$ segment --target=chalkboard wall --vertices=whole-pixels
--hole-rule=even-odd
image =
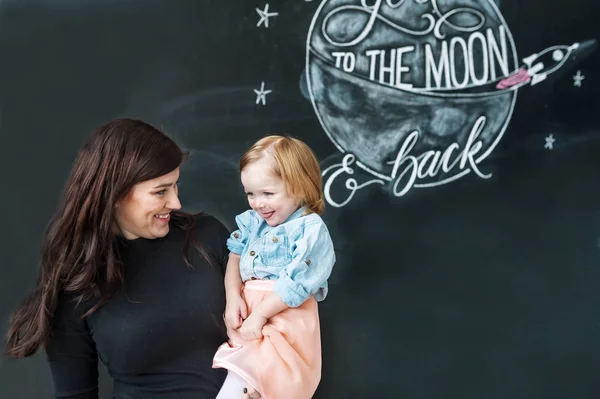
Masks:
[[[0,133],[2,140],[2,218],[0,276],[0,326],[5,332],[9,313],[34,285],[42,233],[55,207],[78,147],[93,129],[109,119],[124,116],[140,118],[160,126],[193,154],[182,171],[181,198],[185,210],[210,212],[232,229],[234,216],[247,208],[238,178],[237,161],[248,145],[266,134],[285,133],[304,139],[314,149],[323,165],[327,210],[325,214],[339,257],[330,282],[330,295],[320,306],[324,355],[323,378],[315,398],[500,399],[600,398],[600,173],[600,54],[597,50],[599,2],[592,0],[400,0],[252,1],[148,0],[7,0],[0,2]],[[50,398],[52,393],[51,377],[42,353],[24,361],[0,360],[0,398]],[[111,382],[101,370],[101,398],[110,398]]]

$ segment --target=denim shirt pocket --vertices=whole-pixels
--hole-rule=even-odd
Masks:
[[[259,252],[262,262],[266,266],[283,266],[289,264],[292,259],[292,255],[288,237],[284,234],[269,234],[263,238],[261,247]]]

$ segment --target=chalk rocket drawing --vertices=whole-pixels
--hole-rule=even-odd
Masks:
[[[567,70],[595,49],[596,40],[553,46],[519,59],[511,32],[493,0],[323,0],[314,15],[307,38],[306,75],[310,98],[323,130],[344,155],[343,161],[323,171],[325,197],[330,205],[340,207],[348,203],[357,191],[370,184],[389,185],[394,196],[403,196],[413,188],[434,187],[454,181],[471,173],[485,179],[492,176],[482,170],[481,164],[493,151],[503,136],[510,121],[519,89],[538,85],[560,70]],[[360,183],[352,176],[356,165],[373,176],[371,180]],[[331,188],[335,181],[344,181],[347,192],[333,199]]]

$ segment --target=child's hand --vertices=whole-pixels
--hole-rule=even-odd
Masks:
[[[239,328],[242,324],[244,320],[248,317],[247,306],[243,298],[239,295],[234,295],[227,298],[226,307],[224,317],[227,328],[235,330]]]
[[[240,335],[244,340],[249,341],[259,339],[263,337],[262,329],[269,319],[255,314],[251,314],[243,323],[239,331]]]

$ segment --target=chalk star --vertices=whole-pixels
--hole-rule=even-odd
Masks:
[[[573,75],[573,86],[577,87],[581,87],[582,86],[582,82],[585,78],[585,76],[581,74],[581,70],[578,70],[576,75]]]
[[[553,135],[554,134],[551,134],[545,138],[545,143],[546,141],[544,148],[547,149],[552,150],[553,148],[554,143],[556,140]]]
[[[269,18],[274,17],[280,15],[276,12],[269,12],[269,4],[267,3],[264,7],[263,11],[256,7],[256,11],[260,17],[260,19],[256,26],[258,27],[262,25],[260,24],[264,24],[265,28],[269,28]]]
[[[255,92],[257,96],[256,100],[256,104],[259,104],[261,101],[263,105],[266,105],[266,95],[271,93],[273,91],[271,90],[264,90],[265,83],[261,81],[261,86],[260,90],[254,89],[254,93]]]

